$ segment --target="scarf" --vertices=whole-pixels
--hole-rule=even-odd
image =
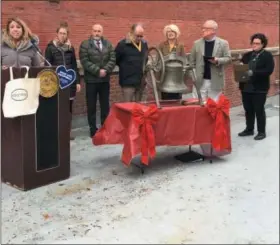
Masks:
[[[139,44],[136,43],[133,38],[131,34],[129,32],[127,35],[127,39],[131,41],[130,42],[134,45],[132,46],[135,46],[140,53],[142,48],[142,43],[140,40]]]
[[[178,42],[176,39],[173,43],[170,43],[167,39],[167,43],[169,47],[169,51],[171,54],[172,51],[176,51]]]
[[[71,49],[71,43],[69,39],[66,39],[68,40],[64,43],[61,42],[57,39],[59,38],[55,38],[53,41],[53,44],[58,48],[63,50],[64,52],[67,51]]]

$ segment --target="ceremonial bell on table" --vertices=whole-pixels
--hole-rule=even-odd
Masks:
[[[164,102],[160,100],[159,92],[172,93],[176,93],[183,94],[190,93],[189,88],[185,85],[186,75],[193,81],[192,85],[192,89],[195,89],[198,99],[200,105],[204,105],[203,104],[200,92],[197,88],[196,83],[196,74],[195,69],[191,67],[188,63],[187,59],[177,55],[176,52],[172,52],[164,57],[161,51],[156,47],[150,47],[147,54],[147,60],[148,62],[144,64],[143,70],[145,78],[144,81],[152,87],[155,100],[157,107],[161,108],[160,102]],[[147,79],[149,77],[152,79]]]
[[[185,64],[186,63],[183,58],[180,57],[176,55],[176,52],[172,52],[170,55],[166,56],[165,61],[165,72],[163,82],[159,84],[159,89],[161,92],[172,93],[185,93],[189,90],[188,89],[184,81],[185,71],[184,63]]]

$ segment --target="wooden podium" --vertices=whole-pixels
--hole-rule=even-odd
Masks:
[[[36,115],[23,116],[14,118],[4,118],[2,108],[3,97],[6,83],[10,80],[9,69],[2,70],[1,77],[1,181],[21,190],[28,190],[69,178],[70,174],[70,119],[71,117],[69,109],[69,88],[61,90],[51,98],[39,97],[39,106]],[[41,67],[39,68],[30,68],[29,73],[29,78],[36,77],[39,72],[44,69],[55,69],[55,67]],[[14,68],[14,79],[25,76],[26,68]]]

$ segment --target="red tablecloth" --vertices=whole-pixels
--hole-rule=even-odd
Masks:
[[[213,141],[213,137],[215,130],[216,121],[211,116],[209,112],[209,108],[194,105],[192,106],[179,106],[165,107],[157,110],[157,114],[158,118],[153,127],[154,136],[152,135],[155,141],[155,146],[166,145],[173,146],[192,145],[211,144]],[[96,134],[93,138],[93,145],[114,144],[124,144],[123,150],[121,158],[124,164],[129,165],[132,159],[142,151],[143,156],[143,150],[141,146],[143,147],[143,140],[139,126],[133,115],[136,106],[144,111],[148,110],[150,106],[134,103],[115,103],[112,107],[108,116],[103,126]],[[212,153],[220,156],[229,154],[231,151],[230,125],[230,121],[229,117],[225,117],[223,122],[226,135],[226,140],[227,146],[224,148],[219,150],[215,149]]]

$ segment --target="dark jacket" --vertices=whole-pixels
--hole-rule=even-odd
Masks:
[[[256,52],[250,51],[244,54],[241,60],[241,62],[245,64],[249,64],[250,69],[253,71],[253,75],[250,78],[249,85],[246,83],[239,83],[239,86],[240,90],[250,92],[268,92],[268,91],[270,87],[270,76],[273,72],[275,66],[273,57],[271,53],[265,50],[262,50],[258,55]]]
[[[148,46],[146,41],[141,40],[141,52],[135,47],[129,38],[125,38],[118,43],[116,49],[115,48],[116,54],[116,62],[119,67],[119,82],[120,86],[135,86],[140,85],[143,75],[143,66],[144,62],[147,62],[147,58]]]
[[[67,50],[63,50],[54,45],[53,41],[51,41],[47,46],[46,50],[45,51],[45,57],[49,62],[52,66],[56,66],[63,65],[68,69],[73,69],[76,73],[76,80],[70,87],[70,98],[71,98],[75,97],[76,93],[76,86],[77,82],[79,85],[80,81],[80,77],[79,72],[77,67],[77,63],[75,54],[75,50],[73,46],[72,46]],[[48,65],[45,61],[45,65],[48,66]]]
[[[102,52],[98,49],[94,42],[94,39],[90,37],[89,39],[82,42],[80,46],[79,54],[80,60],[84,70],[84,79],[86,83],[90,83],[109,82],[110,80],[110,75],[114,68],[116,63],[116,59],[114,49],[111,43],[107,40],[103,38],[101,39],[102,45]],[[107,75],[104,77],[99,77],[99,73],[100,69],[104,69],[107,71]]]

